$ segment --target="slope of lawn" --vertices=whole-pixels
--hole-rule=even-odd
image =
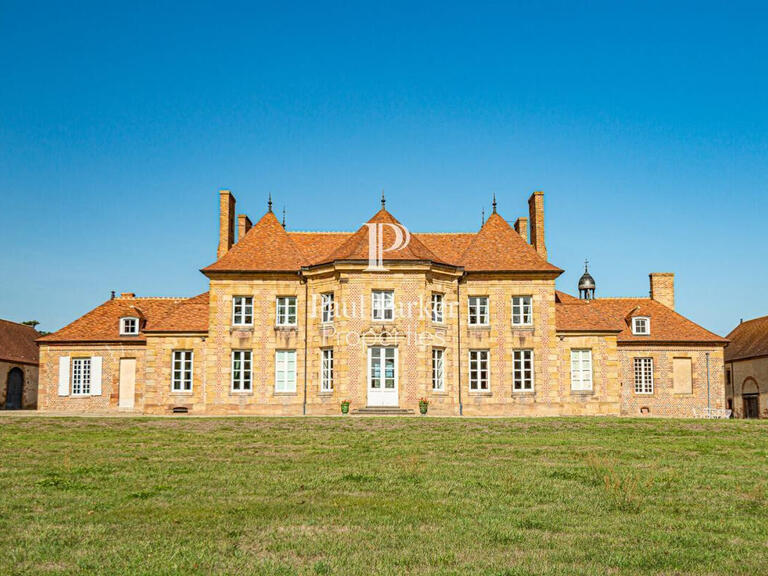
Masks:
[[[588,419],[502,419],[474,420],[415,418],[195,419],[78,419],[0,416],[0,574],[414,574],[766,574],[768,568],[768,427],[763,422]]]

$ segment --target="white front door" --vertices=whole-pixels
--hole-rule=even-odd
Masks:
[[[398,406],[398,388],[397,347],[369,347],[368,352],[368,406]]]
[[[134,409],[135,387],[136,365],[136,359],[132,358],[120,358],[119,388],[118,407],[122,409]]]

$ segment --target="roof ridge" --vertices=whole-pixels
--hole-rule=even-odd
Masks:
[[[476,235],[478,232],[411,232],[411,234],[424,235]]]
[[[768,319],[768,315],[763,315],[765,316],[761,316],[742,321],[737,326],[757,321],[762,320]]]
[[[302,230],[291,230],[286,232],[289,234],[354,234],[354,231],[324,231]]]
[[[22,322],[11,321],[11,320],[0,318],[0,322],[4,322],[31,329],[36,331],[34,327],[29,325]]]

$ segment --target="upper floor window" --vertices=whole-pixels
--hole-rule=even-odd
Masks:
[[[654,385],[653,374],[653,359],[649,357],[644,358],[634,358],[634,370],[635,376],[634,389],[636,394],[652,394]]]
[[[444,350],[440,348],[432,348],[432,389],[435,391],[444,391]]]
[[[124,317],[120,319],[120,335],[139,335],[139,319],[136,317]]]
[[[278,297],[276,305],[276,325],[281,326],[295,326],[297,323],[297,298],[292,296],[290,297]]]
[[[437,293],[433,293],[431,297],[431,316],[432,322],[437,323],[443,323],[444,319],[443,304],[443,294]]]
[[[469,383],[471,391],[488,391],[490,382],[489,375],[489,350],[469,350]]]
[[[329,323],[333,322],[334,316],[334,293],[330,292],[328,293],[323,293],[321,296],[321,301],[322,323]]]
[[[533,359],[533,350],[527,349],[513,350],[513,391],[532,391],[534,382]]]
[[[484,296],[471,296],[469,299],[468,312],[469,310],[469,325],[489,325],[489,314],[488,297]]]
[[[592,352],[589,348],[580,350],[574,349],[571,352],[571,389],[575,391],[592,391]]]
[[[190,350],[174,350],[172,360],[172,390],[175,392],[187,392],[192,390],[193,362],[193,352]]]
[[[632,317],[632,333],[635,335],[650,335],[650,317]]]
[[[372,320],[394,320],[394,291],[388,290],[374,290],[372,293]]]
[[[321,392],[329,392],[333,391],[334,369],[334,356],[332,348],[321,349]]]
[[[91,358],[72,358],[72,396],[83,395],[89,395],[91,391]]]
[[[246,326],[253,324],[253,298],[249,296],[235,296],[233,299],[233,325]]]
[[[515,326],[529,326],[533,324],[532,307],[532,296],[516,296],[512,298],[512,324]]]
[[[232,390],[238,392],[246,392],[252,389],[252,350],[232,350]]]

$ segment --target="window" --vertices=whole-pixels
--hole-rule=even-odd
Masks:
[[[513,350],[513,391],[532,391],[534,378],[533,367],[533,350]]]
[[[333,322],[334,318],[334,293],[323,293],[321,297],[322,323],[329,323]]]
[[[240,326],[247,326],[253,324],[253,297],[235,296],[233,299],[233,325]]]
[[[392,320],[394,317],[394,291],[374,290],[372,293],[372,320]]]
[[[633,317],[632,320],[632,331],[634,335],[650,335],[650,318],[646,317]]]
[[[249,350],[232,350],[232,390],[238,392],[252,391],[252,352]]]
[[[188,350],[173,350],[172,373],[172,391],[179,392],[192,391],[193,357],[193,352]]]
[[[435,391],[444,391],[444,349],[434,348],[432,350],[432,389]]]
[[[333,349],[321,349],[321,392],[329,392],[333,391],[334,367],[334,360]]]
[[[296,297],[278,297],[276,307],[276,325],[281,326],[295,326],[297,323],[297,302]]]
[[[443,294],[437,293],[433,293],[431,297],[431,316],[432,322],[437,323],[443,323],[444,319],[443,310]]]
[[[135,317],[124,317],[120,319],[120,335],[139,335],[139,319]]]
[[[469,350],[470,372],[470,391],[489,391],[489,350]]]
[[[677,358],[673,358],[673,389],[675,394],[690,394],[693,392],[692,387],[692,358],[679,357]]]
[[[72,358],[72,396],[83,395],[89,395],[91,391],[91,358]]]
[[[529,326],[533,324],[532,309],[532,296],[517,296],[512,298],[512,324],[515,326]]]
[[[275,391],[280,392],[291,393],[296,391],[296,350],[277,350],[275,354]]]
[[[591,391],[593,388],[592,375],[592,352],[590,349],[576,350],[571,350],[571,389],[574,391]]]
[[[488,325],[489,321],[488,316],[488,297],[480,296],[469,297],[469,325]]]
[[[634,361],[635,383],[635,394],[653,394],[653,358],[635,358]]]

